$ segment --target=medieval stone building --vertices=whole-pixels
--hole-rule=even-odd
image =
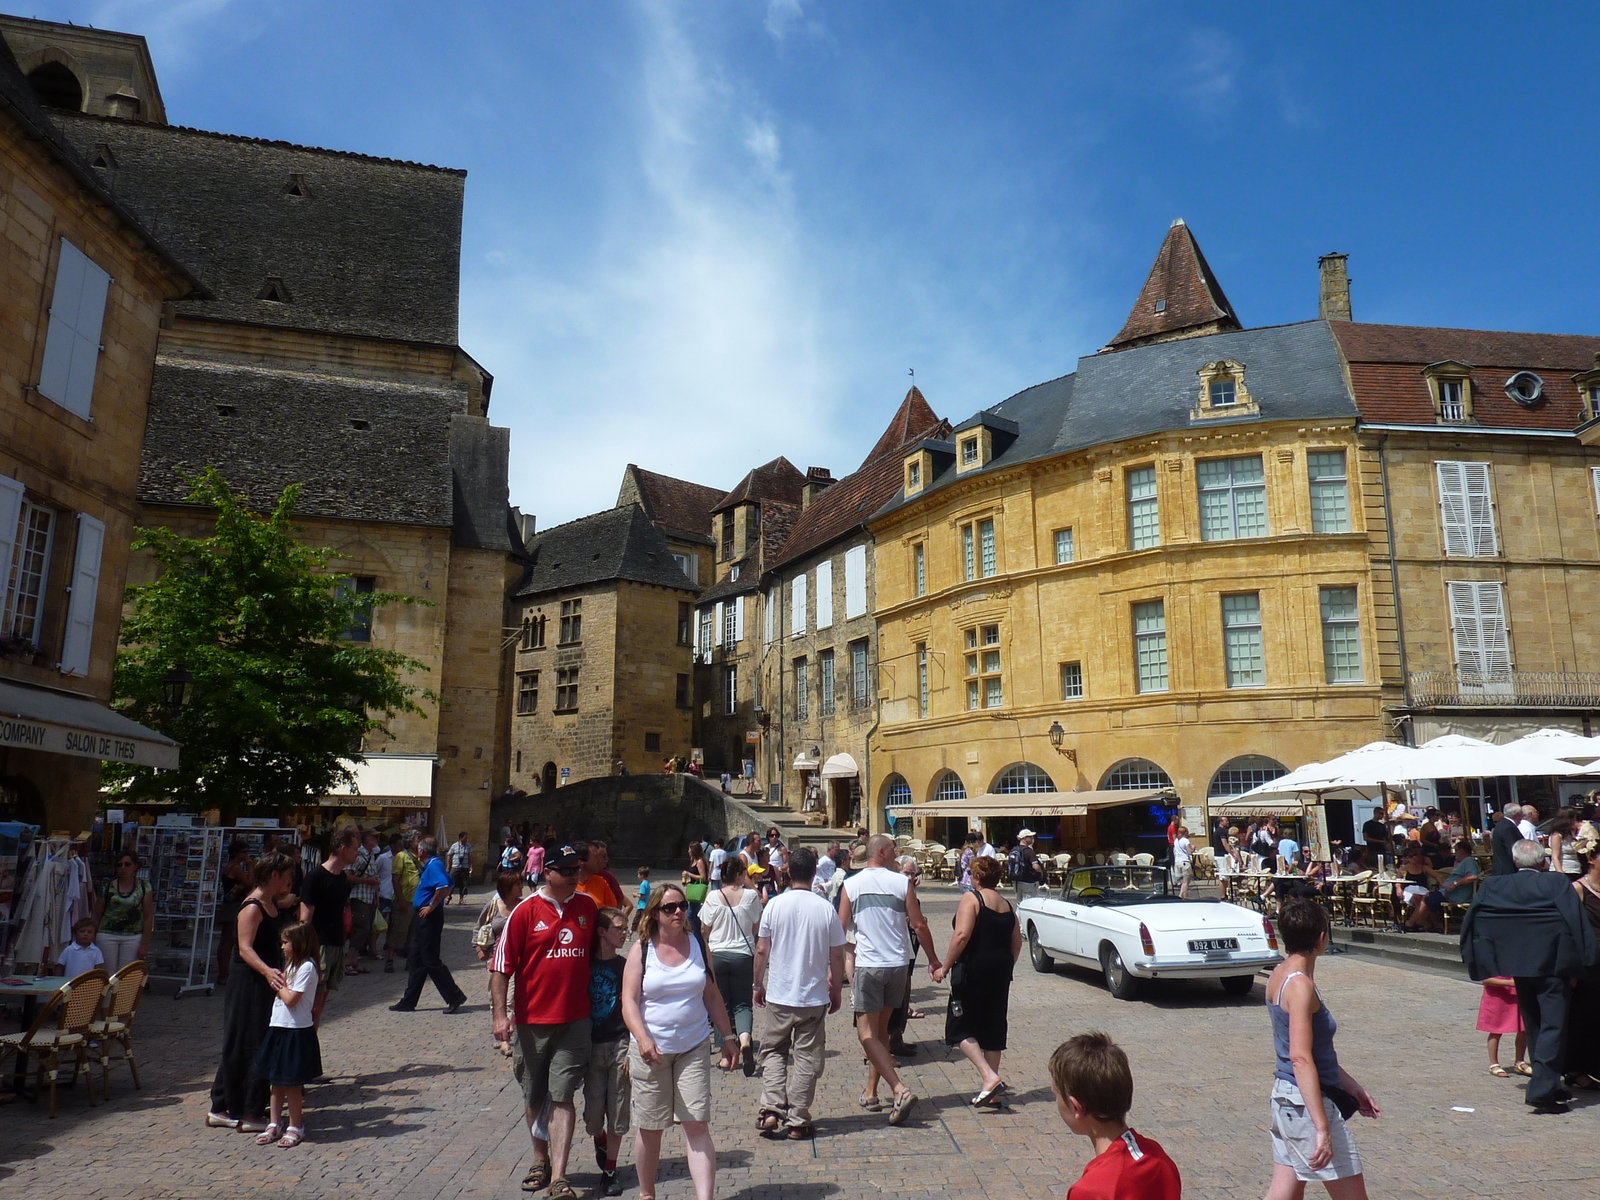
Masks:
[[[162,318],[138,487],[139,521],[199,534],[207,517],[186,505],[187,477],[209,465],[264,507],[290,482],[305,485],[297,515],[310,542],[330,548],[353,589],[402,592],[430,602],[381,610],[356,635],[406,654],[424,664],[412,681],[442,697],[366,741],[357,792],[326,798],[328,804],[366,809],[372,821],[425,811],[428,826],[462,827],[484,846],[490,797],[506,787],[505,736],[510,658],[502,633],[505,591],[515,574],[507,500],[508,433],[488,422],[492,378],[458,344],[458,286],[464,171],[169,125],[142,38],[6,17],[0,27],[49,85],[55,123],[108,191],[159,237],[210,291],[169,303]]]

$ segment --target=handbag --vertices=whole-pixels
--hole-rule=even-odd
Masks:
[[[1359,1112],[1360,1106],[1359,1100],[1349,1092],[1339,1087],[1332,1085],[1322,1084],[1322,1094],[1334,1102],[1343,1120],[1348,1121]]]
[[[699,904],[704,902],[707,896],[709,888],[708,883],[702,881],[685,884],[683,888],[686,899],[691,903]]]

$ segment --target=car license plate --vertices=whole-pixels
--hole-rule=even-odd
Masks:
[[[1188,942],[1188,949],[1190,953],[1209,953],[1229,951],[1235,951],[1239,948],[1237,938],[1217,938],[1213,939],[1196,939]]]

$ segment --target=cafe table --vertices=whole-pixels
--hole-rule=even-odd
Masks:
[[[0,1001],[11,999],[21,999],[21,1029],[26,1032],[35,1020],[38,1000],[52,996],[69,981],[63,976],[21,976],[0,979]],[[12,1079],[12,1090],[21,1093],[25,1087],[27,1056],[19,1054],[16,1059],[15,1069]]]

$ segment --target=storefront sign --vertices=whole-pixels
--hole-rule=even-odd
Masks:
[[[178,766],[179,751],[177,745],[165,745],[16,717],[0,717],[0,745],[107,761],[116,761],[172,769]]]

